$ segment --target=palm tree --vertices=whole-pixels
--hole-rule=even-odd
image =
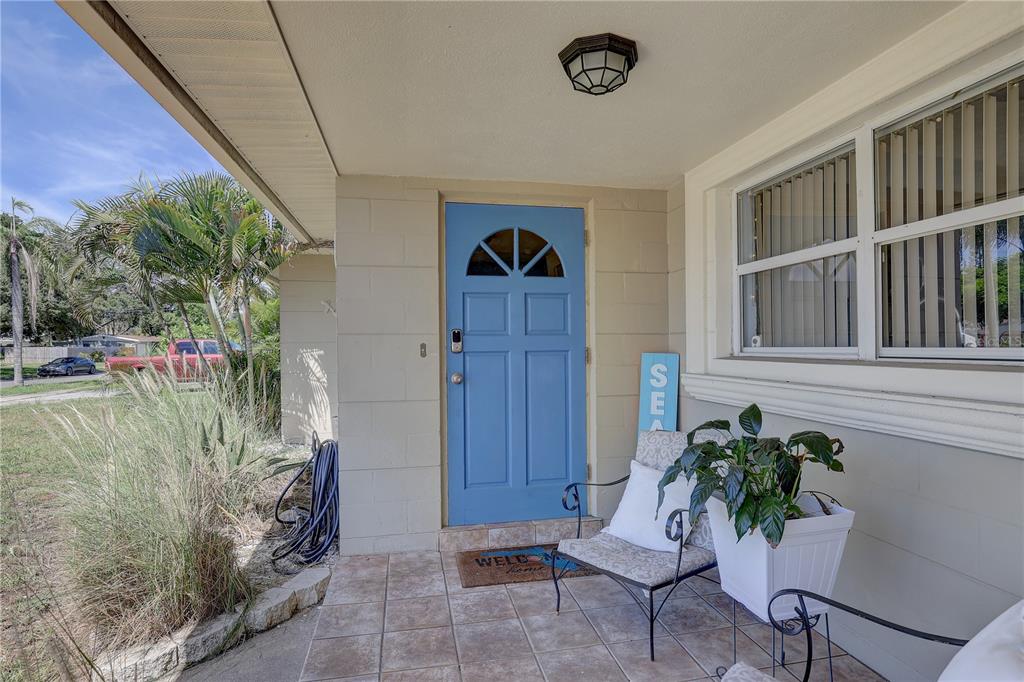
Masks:
[[[50,269],[51,260],[45,250],[45,233],[59,230],[60,226],[50,219],[34,216],[34,211],[29,204],[12,196],[9,223],[0,230],[0,243],[8,256],[6,262],[10,283],[14,370],[13,377],[15,385],[24,385],[22,352],[24,328],[24,293],[22,289],[22,269],[24,268],[27,282],[31,329],[35,332],[37,317],[37,306],[40,290],[40,268]],[[18,216],[19,211],[30,218],[26,221]]]

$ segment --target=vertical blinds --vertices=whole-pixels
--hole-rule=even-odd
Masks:
[[[1024,194],[1024,139],[1021,134],[1024,123],[1024,88],[1019,76],[954,105],[881,130],[876,133],[876,174],[877,224],[879,229],[885,229]]]
[[[746,263],[856,236],[856,187],[855,154],[852,148],[846,148],[739,195],[739,263]]]
[[[1014,217],[890,244],[880,248],[882,346],[891,347],[955,348],[960,347],[1021,347],[1021,218]],[[876,170],[877,226],[882,230],[1010,198],[1024,194],[1024,86],[1019,75],[985,87],[961,101],[903,121],[876,132]]]

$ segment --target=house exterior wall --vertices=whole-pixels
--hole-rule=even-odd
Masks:
[[[332,310],[335,306],[335,270],[332,255],[297,255],[282,265],[278,272],[280,284],[282,413],[282,438],[287,443],[309,443],[313,429],[323,438],[334,437],[333,416],[337,414],[337,322]]]
[[[593,480],[611,480],[623,474],[635,449],[640,352],[666,350],[668,339],[666,193],[542,184],[350,176],[338,179],[336,254],[337,259],[339,440],[341,456],[342,552],[347,554],[393,550],[434,549],[443,520],[446,485],[444,467],[445,382],[443,338],[443,205],[446,200],[584,207],[590,244],[587,250],[587,337],[593,360],[587,369],[588,454]],[[616,505],[621,489],[590,497],[590,512],[607,518]],[[425,344],[427,357],[421,357],[420,345]]]
[[[804,486],[831,492],[857,513],[833,593],[838,600],[911,627],[966,639],[1024,595],[1024,435],[1020,430],[1024,380],[1019,368],[863,359],[829,363],[811,359],[732,357],[733,190],[758,169],[784,166],[791,155],[806,155],[900,107],[911,107],[937,89],[996,71],[1024,58],[1020,40],[1023,16],[1003,5],[964,5],[685,175],[683,279],[670,279],[670,304],[686,295],[683,384],[680,399],[682,422],[688,428],[710,418],[734,418],[746,403],[758,401],[765,414],[765,432],[776,436],[813,428],[842,438],[846,446],[843,475],[808,468]],[[837,612],[830,619],[835,642],[891,680],[936,679],[956,649],[911,639]],[[977,443],[940,444],[937,433],[975,433],[982,434]],[[1016,453],[994,454],[985,443],[1014,441],[1021,443]],[[966,423],[951,430],[936,414],[941,414]],[[873,191],[860,182],[859,192]]]

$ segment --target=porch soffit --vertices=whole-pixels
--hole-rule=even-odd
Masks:
[[[277,26],[271,6],[265,2],[169,2],[119,1],[111,5],[264,181],[299,224],[298,229],[306,231],[315,239],[334,239],[334,186],[337,172]]]
[[[955,7],[950,2],[714,3],[311,2],[187,2],[118,0],[89,3],[111,7],[264,183],[272,195],[314,239],[331,239],[335,221],[335,178],[339,173],[544,182],[626,188],[665,189],[690,169]],[[640,61],[626,88],[598,99],[572,91],[555,55],[574,36],[613,30],[639,41]],[[119,50],[89,30],[115,58]],[[79,20],[81,13],[64,0],[61,5]],[[220,160],[225,152],[199,139]],[[180,112],[171,111],[188,128]]]

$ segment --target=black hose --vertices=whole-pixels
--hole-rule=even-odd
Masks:
[[[290,527],[283,536],[283,542],[271,553],[273,563],[295,553],[294,562],[307,565],[320,561],[330,550],[338,535],[339,525],[338,491],[339,475],[338,447],[335,440],[320,441],[314,431],[311,448],[313,456],[301,467],[282,491],[275,505],[275,518],[279,523]],[[310,483],[310,508],[295,506],[290,509],[294,515],[292,519],[283,519],[280,515],[282,502],[294,484],[307,470],[311,470]]]

